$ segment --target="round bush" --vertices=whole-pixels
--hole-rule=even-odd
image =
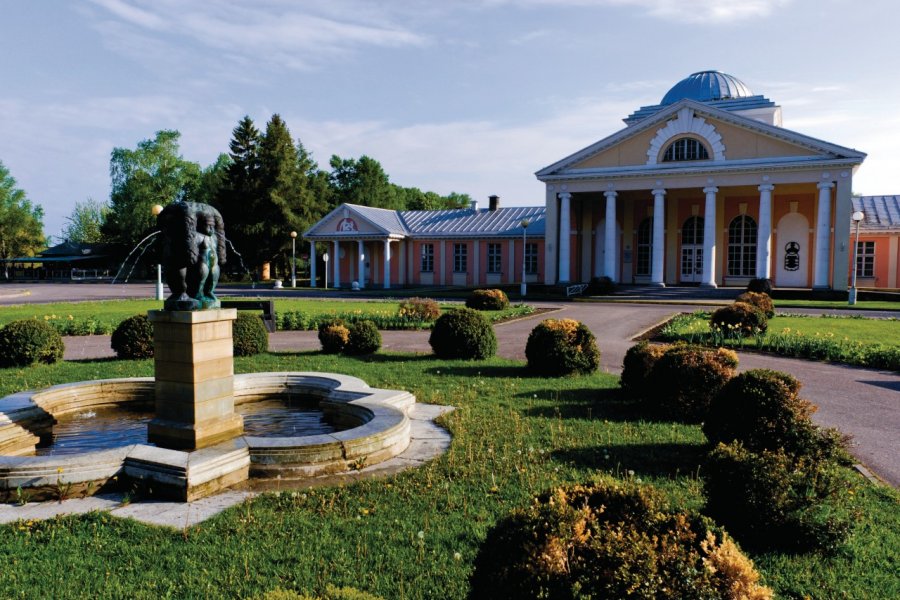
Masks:
[[[341,353],[348,343],[350,331],[344,324],[333,322],[319,325],[318,336],[323,352],[327,354],[334,354]]]
[[[591,279],[588,289],[588,294],[593,295],[605,296],[614,294],[615,288],[615,283],[609,276],[602,276],[600,277],[595,277]]]
[[[147,315],[140,314],[125,319],[114,330],[111,337],[111,346],[119,359],[141,359],[150,358],[154,356],[153,337],[153,327]]]
[[[478,310],[506,310],[509,306],[509,299],[504,291],[497,289],[481,289],[479,290],[474,290],[470,297],[466,301],[466,307]]]
[[[750,452],[782,448],[789,453],[814,456],[833,457],[842,454],[845,444],[841,437],[834,432],[819,429],[811,420],[810,416],[816,409],[812,403],[799,397],[801,384],[797,379],[786,373],[764,369],[756,369],[739,374],[730,380],[713,400],[703,426],[703,430],[711,444],[739,442]]]
[[[736,298],[736,302],[741,302],[749,304],[755,307],[764,313],[767,319],[773,318],[775,314],[774,304],[770,296],[766,293],[744,292]]]
[[[656,362],[671,346],[667,345],[652,345],[645,341],[641,341],[626,352],[623,362],[623,369],[620,380],[620,386],[631,399],[644,399],[652,389],[650,374]]]
[[[12,321],[0,330],[0,366],[8,367],[15,366],[29,366],[39,362],[51,364],[55,363],[62,359],[64,351],[64,344],[61,336],[57,330],[46,322],[33,319]]]
[[[767,278],[755,278],[748,283],[747,292],[764,293],[771,296],[773,288],[771,280]]]
[[[652,411],[662,416],[686,422],[700,422],[706,419],[711,401],[733,375],[737,365],[737,356],[732,350],[720,349],[713,350],[701,347],[685,345],[675,345],[670,348],[657,360],[650,373],[649,389],[644,398],[645,402]]]
[[[772,591],[758,584],[759,576],[751,563],[725,534],[717,530],[704,518],[692,513],[671,512],[658,493],[650,488],[611,481],[602,481],[596,484],[555,489],[539,497],[528,508],[516,511],[501,521],[490,531],[476,558],[471,579],[471,599],[484,599],[663,598],[715,598],[740,597],[760,600],[772,597]],[[743,592],[742,596],[733,595],[734,589]]]
[[[460,308],[446,313],[437,319],[430,335],[429,342],[435,354],[441,358],[484,359],[494,356],[497,350],[497,338],[490,323],[479,311],[467,308]]]
[[[268,351],[268,333],[261,318],[257,315],[238,311],[237,319],[232,323],[233,351],[235,356],[251,356]]]
[[[381,348],[382,340],[380,333],[374,323],[368,320],[364,320],[354,323],[349,328],[348,339],[344,349],[345,354],[358,355],[371,354],[376,352]]]
[[[758,550],[775,549],[785,551],[831,550],[839,546],[850,533],[853,518],[846,504],[848,496],[834,462],[815,457],[791,455],[781,448],[753,453],[742,447],[738,441],[727,445],[719,444],[709,455],[703,474],[707,499],[706,513],[723,525],[743,544]]]
[[[600,353],[594,336],[584,324],[572,319],[549,319],[541,322],[530,332],[526,345],[525,352],[529,371],[535,374],[545,376],[559,376],[573,374],[587,374],[595,371],[599,368]]]
[[[437,319],[441,313],[440,305],[434,300],[425,298],[412,298],[401,302],[398,309],[399,316],[411,319],[431,322]]]
[[[766,331],[768,324],[765,314],[753,305],[742,302],[736,302],[730,305],[717,309],[710,318],[710,328],[718,328],[727,334],[732,333],[743,336],[747,336]]]

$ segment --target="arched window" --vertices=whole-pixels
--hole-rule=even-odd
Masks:
[[[696,216],[692,216],[685,221],[682,228],[682,245],[702,245],[704,240],[704,221],[703,217]]]
[[[708,160],[709,156],[705,146],[695,138],[686,137],[676,140],[670,144],[663,155],[662,162],[686,161],[699,160]]]
[[[746,215],[740,215],[731,221],[728,232],[727,275],[737,277],[754,277],[756,266],[757,236],[757,224],[752,218]]]
[[[643,220],[639,225],[637,232],[636,261],[636,275],[650,275],[651,260],[652,254],[652,218],[648,217]]]

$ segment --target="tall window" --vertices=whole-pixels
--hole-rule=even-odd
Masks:
[[[755,277],[757,242],[757,224],[752,218],[746,215],[740,215],[730,222],[728,233],[727,275],[737,277]]]
[[[538,274],[538,243],[526,243],[524,257],[526,274]]]
[[[650,275],[650,271],[652,254],[652,218],[647,217],[639,225],[637,235],[636,275]]]
[[[693,216],[688,219],[685,222],[682,229],[682,245],[702,245],[704,241],[704,221],[703,217]]]
[[[421,272],[433,272],[434,268],[434,244],[428,244],[421,245]]]
[[[467,273],[467,244],[461,243],[454,243],[454,272],[459,273]]]
[[[697,160],[707,160],[709,157],[707,150],[697,139],[686,137],[677,140],[670,144],[663,155],[662,162],[686,161]]]
[[[502,269],[502,245],[499,243],[488,243],[487,248],[487,272],[493,274],[501,273]]]
[[[856,260],[857,276],[865,278],[874,278],[875,241],[862,241],[857,243]]]

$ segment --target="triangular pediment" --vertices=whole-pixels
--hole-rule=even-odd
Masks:
[[[304,237],[311,237],[326,236],[330,238],[338,237],[346,237],[351,238],[369,236],[387,236],[393,233],[390,229],[372,219],[372,213],[378,216],[379,212],[384,212],[386,217],[391,217],[387,214],[396,212],[383,209],[374,209],[367,207],[360,207],[350,204],[342,204],[333,210],[303,234]]]
[[[767,124],[744,116],[689,100],[682,100],[648,118],[622,130],[535,173],[539,179],[591,171],[605,172],[724,166],[744,163],[757,165],[769,162],[776,163],[844,159],[860,163],[866,157],[864,153],[816,139],[785,128]],[[663,154],[671,142],[683,137],[695,138],[702,143],[710,158],[700,161],[662,162]]]

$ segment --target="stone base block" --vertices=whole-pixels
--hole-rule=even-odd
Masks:
[[[179,422],[155,418],[148,425],[148,441],[161,447],[180,450],[191,450],[205,448],[243,435],[243,416],[232,414],[204,422],[196,423]]]
[[[212,494],[249,478],[250,459],[248,446],[242,438],[236,438],[204,449],[188,452],[139,445],[124,461],[125,475],[144,484],[152,494],[180,501],[192,501]]]

